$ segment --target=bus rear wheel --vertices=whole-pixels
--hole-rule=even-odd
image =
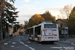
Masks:
[[[51,44],[54,44],[54,41],[50,41]]]

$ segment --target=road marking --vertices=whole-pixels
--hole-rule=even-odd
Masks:
[[[16,42],[12,42],[12,44],[16,44]]]
[[[23,44],[25,43],[21,42],[19,43]]]
[[[25,46],[26,47],[27,47],[32,50],[36,50],[35,49],[31,47],[24,43],[19,39],[19,42]]]
[[[71,45],[75,45],[75,43],[71,43]]]
[[[32,50],[36,50],[34,48],[30,47],[28,47]]]
[[[27,43],[32,43],[28,41]]]
[[[4,43],[4,45],[8,45],[8,43]]]
[[[12,45],[11,45],[10,47],[16,47]]]
[[[25,44],[26,47],[30,47],[29,46]]]

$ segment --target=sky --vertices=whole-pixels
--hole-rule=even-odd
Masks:
[[[46,11],[48,10],[52,15],[56,17],[56,19],[61,18],[62,18],[60,14],[60,11],[58,11],[64,7],[64,6],[69,5],[75,5],[75,0],[16,0],[14,4],[17,9],[16,11],[19,11],[18,15],[19,17],[17,19],[18,22],[20,22],[20,24],[24,24],[25,19],[26,20],[29,20],[31,17],[32,16],[35,14],[42,14]],[[60,17],[57,16],[60,15]],[[66,17],[65,16],[65,18],[66,18]]]

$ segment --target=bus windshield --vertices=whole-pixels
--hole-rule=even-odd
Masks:
[[[56,28],[56,24],[44,24],[44,28]]]

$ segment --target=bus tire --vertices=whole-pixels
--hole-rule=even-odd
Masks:
[[[30,39],[29,38],[29,40],[30,40]]]
[[[49,42],[52,44],[54,44],[54,41]]]

